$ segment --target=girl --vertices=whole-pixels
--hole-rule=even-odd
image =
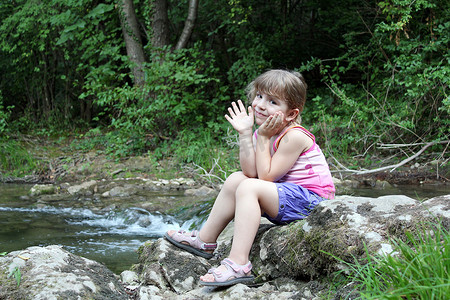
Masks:
[[[252,102],[247,111],[241,101],[233,102],[225,117],[239,135],[239,157],[242,171],[234,173],[228,177],[215,202],[208,218],[201,230],[188,233],[181,230],[177,232],[173,230],[167,232],[165,236],[170,242],[194,254],[210,259],[217,246],[216,240],[228,223],[234,219],[234,233],[231,250],[228,258],[224,259],[219,267],[212,269],[205,275],[200,277],[200,284],[211,286],[225,286],[253,281],[251,273],[252,266],[249,260],[250,250],[260,224],[261,214],[275,224],[286,224],[306,217],[320,201],[334,198],[335,190],[330,172],[324,156],[311,133],[300,125],[300,117],[306,98],[306,84],[301,74],[282,70],[270,70],[256,78],[249,86],[249,98]],[[253,134],[253,124],[260,126]]]

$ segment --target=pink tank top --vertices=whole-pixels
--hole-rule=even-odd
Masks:
[[[271,156],[277,151],[280,141],[289,130],[299,130],[303,132],[313,140],[313,146],[300,155],[290,170],[281,178],[276,182],[289,182],[300,185],[305,188],[327,199],[333,199],[335,195],[335,188],[329,168],[324,155],[319,146],[316,144],[314,135],[300,125],[296,125],[290,127],[285,130],[274,140],[271,151]],[[257,138],[257,130],[255,132],[254,138]]]

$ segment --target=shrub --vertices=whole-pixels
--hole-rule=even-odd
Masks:
[[[224,103],[229,102],[229,98],[226,94],[226,88],[220,84],[212,55],[208,53],[204,53],[197,47],[189,49],[183,49],[171,52],[166,49],[154,53],[150,63],[145,64],[146,81],[144,86],[125,86],[112,89],[106,89],[97,93],[98,98],[95,103],[103,108],[111,120],[110,128],[117,132],[108,136],[116,141],[109,144],[113,151],[120,156],[152,150],[163,141],[177,136],[180,131],[207,127],[217,122],[218,118],[222,118],[225,107]]]

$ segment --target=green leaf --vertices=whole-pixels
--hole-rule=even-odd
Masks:
[[[21,272],[19,268],[17,267],[16,267],[9,273],[8,277],[9,279],[12,275],[16,281],[18,287],[20,285],[21,279]]]
[[[88,18],[94,18],[98,16],[98,15],[102,15],[106,12],[108,12],[114,9],[114,5],[112,4],[106,5],[108,4],[101,3],[89,12],[88,15],[85,16]]]

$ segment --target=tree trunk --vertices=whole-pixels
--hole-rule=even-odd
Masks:
[[[182,33],[175,48],[176,49],[180,49],[185,48],[189,40],[192,33],[193,29],[194,28],[198,10],[198,0],[190,0],[189,2],[189,6],[188,13]]]
[[[153,48],[161,48],[169,44],[169,28],[168,11],[167,0],[154,0],[153,3],[152,31],[152,36],[151,43]]]
[[[145,74],[143,68],[143,64],[145,61],[145,57],[137,19],[133,3],[133,0],[120,0],[120,4],[119,11],[122,29],[123,34],[126,46],[127,54],[129,58],[133,65],[132,68],[132,72],[134,76],[134,85],[143,85],[145,81]]]

